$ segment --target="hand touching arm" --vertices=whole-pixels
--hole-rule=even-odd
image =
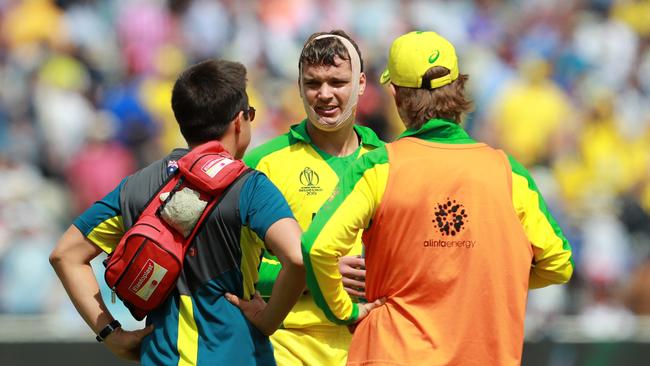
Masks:
[[[89,262],[102,252],[99,248],[87,240],[75,226],[71,226],[62,236],[50,255],[49,260],[78,312],[96,334],[113,319],[102,299],[97,281]],[[130,360],[139,360],[139,351],[141,340],[153,330],[152,326],[135,331],[125,331],[119,328],[105,338],[105,345],[118,357]]]
[[[351,302],[350,293],[345,287],[361,287],[360,277],[365,277],[365,273],[356,268],[350,268],[349,258],[344,257],[350,252],[361,229],[368,228],[383,195],[388,174],[386,149],[378,149],[357,160],[343,176],[331,197],[321,208],[302,238],[303,256],[307,273],[307,283],[316,303],[323,311],[330,321],[340,324],[349,324],[357,321],[367,314],[368,307]]]
[[[244,301],[231,294],[227,294],[226,298],[232,303],[241,308],[245,316],[265,335],[271,335],[280,325],[299,298],[305,287],[305,270],[303,264],[300,243],[301,230],[294,218],[284,218],[271,225],[266,234],[265,239],[266,246],[276,255],[282,266],[275,282],[269,302],[265,303],[257,293],[251,301]]]
[[[365,279],[366,275],[365,266],[365,259],[358,256],[344,256],[339,259],[339,270],[342,276],[342,280],[345,291],[351,296],[361,297],[365,297]]]

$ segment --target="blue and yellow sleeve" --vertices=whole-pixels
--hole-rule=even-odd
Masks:
[[[262,173],[258,172],[254,172],[252,176],[244,183],[240,197],[240,213],[242,221],[259,239],[263,240],[267,231],[270,226],[279,220],[285,218],[294,218],[286,200],[276,186]]]
[[[269,174],[269,167],[261,163],[264,157],[277,151],[285,148],[291,144],[291,140],[289,135],[285,134],[277,137],[260,146],[253,149],[246,154],[243,160],[248,166],[265,174]],[[281,269],[281,265],[277,258],[273,254],[264,249],[264,253],[259,270],[259,277],[256,288],[263,297],[269,297],[273,286],[278,275]],[[249,230],[245,230],[242,234],[242,244],[247,245],[264,246],[263,241],[263,237],[260,237]]]
[[[84,236],[108,254],[112,252],[119,242],[125,231],[121,213],[120,198],[120,193],[125,181],[123,179],[120,184],[103,198],[95,203],[73,221],[73,225],[79,229]]]
[[[571,246],[557,223],[548,210],[545,202],[529,172],[513,158],[509,157],[512,169],[513,203],[521,223],[529,240],[532,245],[534,258],[530,273],[529,288],[533,289],[555,284],[565,283],[571,278],[574,268]]]
[[[273,286],[282,267],[278,259],[272,253],[265,249],[259,269],[259,278],[256,287],[257,289],[263,297],[269,297],[271,294]],[[258,244],[262,244],[263,237],[259,237],[248,234],[246,240],[255,242]],[[259,166],[259,158],[255,158],[257,154],[253,154],[252,157],[256,159],[257,168],[262,172],[269,170]]]
[[[358,307],[345,291],[342,282],[342,277],[338,269],[338,259],[348,254],[354,245],[360,229],[367,228],[378,207],[384,192],[388,176],[388,159],[385,147],[382,147],[365,155],[355,162],[343,176],[330,198],[317,213],[309,229],[303,234],[302,241],[303,258],[307,272],[307,283],[316,303],[323,311],[329,320],[338,324],[348,324],[356,321],[358,314]]]
[[[293,215],[285,199],[275,185],[263,174],[255,171],[245,182],[240,195],[240,216],[242,224],[240,243],[242,254],[241,270],[244,280],[244,297],[249,298],[255,291],[259,276],[258,271],[260,263],[260,255],[265,246],[263,240],[269,228],[276,222],[285,218],[293,218]]]

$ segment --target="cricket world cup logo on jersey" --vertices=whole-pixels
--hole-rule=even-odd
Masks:
[[[299,176],[299,180],[302,185],[298,192],[305,193],[308,195],[315,195],[323,190],[319,185],[320,179],[319,175],[314,170],[309,167],[305,167],[301,172]]]
[[[437,204],[435,213],[435,217],[432,221],[436,223],[439,231],[443,236],[454,236],[462,230],[468,220],[468,216],[466,210],[462,204],[453,199],[448,198],[445,202]]]
[[[319,175],[309,167],[306,167],[300,174],[300,182],[301,182],[303,186],[313,186],[318,185],[319,181]]]

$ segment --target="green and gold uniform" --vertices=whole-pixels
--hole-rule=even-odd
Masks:
[[[339,179],[352,162],[362,155],[383,145],[383,143],[370,128],[355,125],[354,130],[360,142],[358,149],[353,153],[344,157],[331,156],[314,145],[307,132],[307,119],[299,124],[292,126],[289,131],[250,151],[244,159],[249,166],[263,172],[282,192],[302,229],[306,230],[310,224],[314,215],[331,194]],[[345,326],[334,325],[316,305],[310,294],[305,293],[283,322],[282,327],[271,337],[277,362],[282,365],[302,364],[323,365],[341,365],[345,363],[351,335]],[[274,282],[280,269],[280,264],[272,254],[266,252],[260,268],[260,279],[257,287],[263,296],[269,296]],[[252,231],[245,231],[241,240],[256,241],[260,240]],[[361,253],[361,237],[360,234],[350,255],[357,255]]]

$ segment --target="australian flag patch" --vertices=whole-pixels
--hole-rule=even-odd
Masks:
[[[178,164],[176,160],[169,160],[167,164],[167,172],[171,174],[171,173],[175,172],[178,168]]]

